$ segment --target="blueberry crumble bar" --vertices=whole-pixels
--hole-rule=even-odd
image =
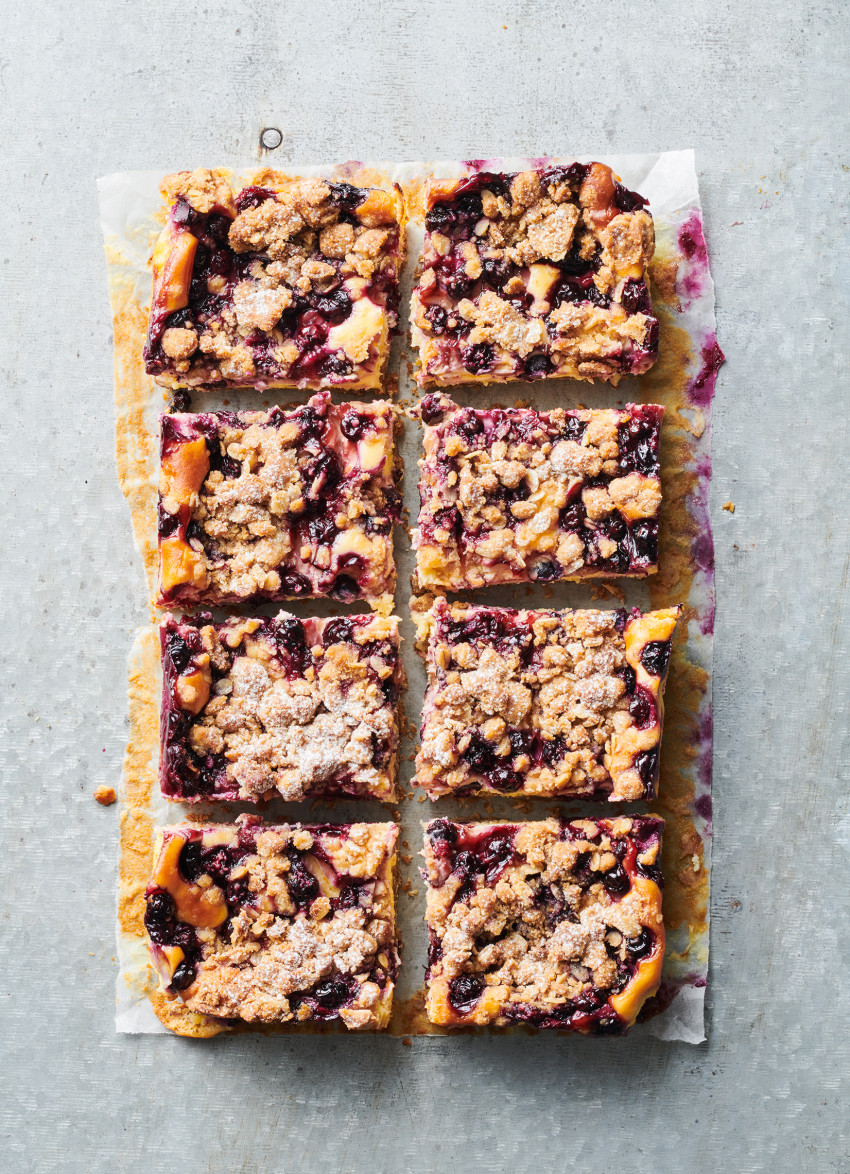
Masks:
[[[448,602],[440,597],[422,620],[420,637],[427,636],[427,684],[415,781],[433,798],[489,792],[550,798],[588,797],[612,802],[654,798],[657,786],[663,719],[663,689],[680,607],[641,614],[638,610],[517,610]]]
[[[161,463],[159,493],[160,606],[196,604],[243,604],[258,600],[278,601],[295,597],[330,597],[346,601],[361,599],[384,608],[396,582],[391,535],[402,504],[396,486],[401,470],[394,466],[393,446],[394,414],[387,403],[333,405],[326,391],[295,410],[162,415],[161,420]]]
[[[624,409],[536,411],[530,408],[484,409],[460,408],[442,394],[425,396],[416,410],[426,427],[419,488],[421,505],[414,543],[417,549],[417,576],[420,589],[459,590],[507,582],[549,581],[623,575],[644,576],[658,570],[658,515],[661,503],[658,448],[663,407],[629,404]]]
[[[389,350],[389,334],[397,325],[398,280],[405,253],[404,208],[400,190],[369,189],[312,178],[291,180],[233,190],[222,173],[202,169],[168,176],[161,187],[170,205],[167,222],[154,248],[152,305],[144,355],[147,373],[169,388],[208,386],[380,388]]]
[[[177,800],[260,800],[278,795],[290,802],[321,795],[348,795],[386,800],[395,799],[399,734],[397,709],[404,679],[399,653],[398,619],[366,615],[303,621],[283,611],[273,618],[232,618],[217,624],[207,612],[195,618],[166,616],[160,627],[163,677],[160,778],[163,795]]]
[[[620,1035],[633,1024],[644,1002],[658,990],[665,943],[662,913],[660,855],[663,821],[650,815],[605,819],[498,824],[433,821],[426,827],[424,876],[428,884],[426,916],[430,938],[426,1006],[430,1022],[443,1026],[524,1024],[601,1035]]]
[[[505,174],[482,172],[457,180],[431,181],[426,193],[426,235],[412,301],[412,340],[420,355],[419,384],[437,386],[553,376],[617,383],[623,374],[640,374],[654,365],[658,348],[658,321],[653,315],[645,272],[654,251],[654,226],[643,197],[626,189],[607,166],[595,162]]]
[[[211,1017],[225,1028],[231,1020],[279,1025],[340,1020],[349,1029],[382,1029],[388,1024],[398,963],[394,888],[398,827],[394,824],[294,825],[263,826],[254,816],[240,816],[236,826],[172,826],[160,830],[152,879],[147,887],[145,921],[152,959],[168,999],[162,1018],[180,1032],[181,1019],[172,1012],[177,996],[188,1012]],[[182,1034],[195,1034],[188,1016]]]

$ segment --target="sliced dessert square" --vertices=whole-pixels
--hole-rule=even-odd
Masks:
[[[654,251],[654,224],[643,197],[625,188],[607,165],[596,163],[551,166],[514,174],[477,173],[460,179],[431,181],[426,192],[426,232],[411,309],[413,344],[420,352],[419,384],[434,386],[555,377],[616,382],[625,374],[639,374],[650,368],[657,358],[658,331],[644,274]]]
[[[144,358],[147,372],[166,388],[215,386],[380,389],[388,355],[390,334],[397,324],[398,280],[405,253],[404,206],[400,189],[365,188],[313,178],[266,177],[264,185],[232,189],[225,172],[200,169],[167,176],[161,188],[169,204],[168,219],[153,252],[153,294]]]
[[[207,612],[195,618],[166,616],[160,627],[163,678],[160,772],[162,794],[181,801],[238,800],[254,802],[279,795],[289,801],[328,795],[347,795],[388,801],[395,798],[399,744],[398,707],[404,679],[399,653],[398,619],[367,615],[303,620],[283,611],[273,618],[232,618],[217,624]]]
[[[551,798],[583,797],[612,802],[654,798],[657,786],[663,719],[663,690],[680,607],[642,613],[637,610],[517,610],[448,602],[439,597],[421,624],[421,639],[427,638],[428,685],[423,706],[421,744],[416,763],[416,783],[432,798],[490,792]]]
[[[391,823],[262,825],[254,816],[240,816],[236,826],[174,826],[160,829],[153,872],[147,888],[145,921],[152,960],[162,982],[153,1004],[161,1018],[181,1034],[210,1034],[209,1026],[225,1028],[231,1020],[268,1024],[294,1024],[340,1020],[349,1029],[382,1029],[388,1024],[398,963],[394,889],[398,826]]]
[[[159,495],[159,605],[244,604],[259,600],[279,601],[296,597],[329,597],[346,601],[365,599],[370,605],[385,607],[394,588],[393,525],[398,520],[401,501],[395,485],[401,472],[394,464],[392,407],[385,403],[333,405],[326,391],[294,410],[162,415],[161,420],[161,461]]]
[[[560,1028],[587,1034],[620,1035],[634,1023],[643,1004],[659,987],[665,943],[662,910],[660,855],[663,821],[651,815],[608,819],[507,823],[456,823],[442,818],[427,825],[425,843],[429,945],[426,1009],[431,1023],[444,1026],[528,1024],[537,1028]]]
[[[659,437],[663,407],[629,404],[624,409],[537,411],[529,408],[479,409],[459,407],[443,395],[428,395],[416,409],[426,428],[419,489],[421,505],[414,543],[417,549],[417,575],[419,588],[454,591],[510,582],[577,580],[592,577],[643,576],[656,572],[661,485],[659,473]]]

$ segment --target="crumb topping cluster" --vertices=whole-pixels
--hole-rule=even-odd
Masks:
[[[663,820],[642,817],[510,824],[458,824],[441,818],[428,824],[424,854],[430,951],[427,1004],[430,1021],[439,1024],[524,1022],[537,1026],[617,1034],[633,1022],[642,1003],[657,988],[664,946],[659,867]]]
[[[204,169],[167,176],[162,188],[170,204],[169,219],[154,251],[154,288],[145,357],[147,371],[167,386],[229,385],[322,387],[334,385],[380,387],[390,331],[397,323],[398,275],[404,258],[403,205],[400,192],[364,188],[312,178],[284,181],[270,173],[267,187],[253,186],[234,192],[221,174]]]
[[[283,611],[273,618],[231,619],[216,625],[209,616],[179,619],[167,615],[161,626],[163,689],[161,779],[164,795],[184,800],[217,799],[259,800],[277,794],[290,802],[321,794],[349,794],[387,800],[394,798],[398,748],[397,709],[404,678],[399,655],[398,619],[362,616],[302,621]]]
[[[662,407],[628,404],[625,409],[585,410],[482,409],[460,408],[445,396],[431,395],[423,399],[418,411],[425,425],[425,455],[421,462],[419,523],[415,538],[418,582],[421,588],[459,590],[503,582],[548,581],[596,576],[644,575],[657,570],[657,519],[661,502],[658,448]]]
[[[678,609],[647,613],[597,610],[531,611],[481,607],[438,599],[424,621],[429,682],[423,709],[421,748],[417,757],[416,782],[433,798],[452,793],[469,794],[484,791],[541,796],[584,796],[617,800],[651,798],[655,791],[663,715],[662,696]]]
[[[146,894],[146,920],[153,956],[166,988],[195,1012],[224,1019],[281,1023],[339,1019],[350,1029],[379,1028],[388,1021],[398,960],[395,938],[393,875],[398,828],[393,824],[371,824],[264,827],[251,817],[241,816],[237,827],[163,828],[154,875]]]
[[[334,406],[324,392],[296,410],[163,416],[161,421],[160,538],[160,606],[175,602],[242,603],[253,600],[316,596],[376,601],[394,588],[395,572],[392,551],[392,528],[401,509],[393,463],[393,414],[389,405],[352,403]]]
[[[419,383],[442,386],[465,382],[560,376],[617,382],[624,373],[642,373],[656,361],[659,325],[653,315],[644,271],[654,252],[654,226],[642,197],[624,188],[605,164],[575,164],[513,174],[478,173],[457,181],[432,181],[426,195],[426,235],[412,305],[412,338],[420,353]]]

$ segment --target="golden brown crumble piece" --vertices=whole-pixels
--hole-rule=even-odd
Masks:
[[[594,1034],[623,1034],[634,1022],[644,1002],[659,988],[665,942],[662,915],[659,859],[663,822],[652,815],[566,822],[552,819],[539,823],[456,823],[446,819],[433,820],[426,829],[423,873],[428,884],[426,917],[430,940],[426,1007],[430,1022],[443,1026],[522,1024]]]
[[[256,817],[239,816],[236,826],[166,827],[159,832],[152,876],[147,888],[145,920],[151,955],[166,997],[153,1005],[165,1024],[184,1034],[204,1034],[227,1027],[227,1020],[280,1025],[339,1021],[350,1030],[380,1030],[388,1024],[398,960],[395,919],[395,864],[398,829],[396,824],[289,825],[263,826]]]
[[[679,608],[650,612],[517,610],[453,603],[439,597],[420,622],[420,640],[427,636],[428,687],[423,706],[421,746],[416,761],[416,782],[432,799],[445,795],[490,792],[541,797],[583,797],[621,801],[653,798],[657,784],[663,717],[663,691]]]
[[[405,679],[399,655],[398,619],[366,615],[302,621],[285,611],[275,617],[241,618],[214,623],[210,617],[165,617],[160,628],[163,673],[162,734],[160,777],[163,795],[184,801],[237,800],[256,802],[276,794],[291,802],[319,795],[347,795],[391,801],[395,798],[398,767],[398,706]]]
[[[562,377],[618,382],[622,375],[645,372],[657,358],[658,333],[645,276],[654,251],[654,226],[643,198],[625,188],[604,164],[554,165],[513,175],[479,172],[457,180],[433,180],[426,191],[426,234],[411,306],[412,340],[420,356],[419,384],[439,387],[462,383]]]
[[[322,388],[334,386],[381,389],[391,336],[397,325],[398,281],[405,254],[404,203],[399,188],[387,191],[310,178],[232,189],[225,173],[201,170],[168,176],[161,187],[169,205],[168,219],[153,253],[153,291],[145,357],[146,371],[168,388],[226,386]]]

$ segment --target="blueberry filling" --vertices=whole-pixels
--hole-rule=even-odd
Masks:
[[[613,201],[616,207],[622,212],[631,212],[639,210],[648,205],[648,200],[637,193],[628,189],[618,181],[614,181],[614,197]]]
[[[291,1005],[296,1008],[304,1002],[309,1005],[318,1018],[328,1018],[353,997],[356,990],[356,982],[350,977],[338,977],[322,982],[306,992],[294,994],[290,1000]]]
[[[173,898],[163,890],[159,890],[147,897],[146,908],[144,919],[145,926],[151,940],[156,943],[164,943],[168,942],[176,920],[176,908]]]
[[[296,572],[284,572],[280,574],[281,582],[281,590],[285,595],[294,597],[311,594],[312,590],[310,583],[304,576]]]
[[[332,354],[323,358],[319,367],[319,373],[322,377],[333,378],[344,378],[351,375],[353,371],[353,367],[347,358],[339,354]]]
[[[427,308],[425,315],[430,324],[432,333],[436,336],[442,335],[447,330],[447,314],[445,309],[439,305],[432,305]]]
[[[536,354],[532,353],[525,359],[523,371],[525,378],[532,380],[543,377],[551,372],[553,368],[551,360],[546,354]]]
[[[331,597],[347,603],[352,602],[360,597],[361,591],[357,582],[349,575],[341,574],[336,576],[332,587],[329,592]]]
[[[656,722],[656,706],[652,696],[643,686],[636,686],[629,707],[629,713],[638,729],[644,729]]]
[[[355,619],[345,617],[330,620],[325,626],[323,634],[323,644],[326,648],[332,644],[351,641],[356,623]]]
[[[657,476],[660,468],[658,453],[659,429],[660,420],[656,418],[634,417],[619,426],[618,433],[619,461],[619,472],[625,474],[636,471],[648,476]]]
[[[365,432],[371,425],[371,419],[368,417],[363,417],[353,410],[349,410],[343,416],[340,422],[340,430],[345,437],[353,442],[362,439]]]
[[[480,373],[488,369],[492,366],[495,356],[494,348],[488,343],[478,343],[461,351],[461,358],[467,371],[474,374]]]
[[[285,877],[287,886],[296,906],[302,907],[309,904],[319,893],[318,880],[304,867],[300,854],[294,849],[289,849],[287,853],[291,866]]]
[[[440,421],[446,413],[445,402],[437,395],[428,395],[423,398],[419,406],[419,414],[424,424],[429,425],[434,425]]]
[[[664,641],[654,641],[646,644],[641,654],[641,663],[649,674],[659,677],[663,677],[667,670],[670,657],[671,643],[668,639]]]
[[[625,309],[632,314],[640,312],[649,315],[652,309],[649,292],[645,279],[628,279],[625,284],[620,299]]]
[[[460,975],[450,981],[448,989],[448,1000],[453,1009],[460,1014],[466,1014],[470,1012],[479,999],[484,989],[485,984],[483,979],[475,975]]]
[[[553,560],[542,560],[533,564],[530,569],[531,578],[536,581],[544,582],[557,580],[561,576],[562,569],[559,563]]]
[[[201,873],[203,869],[201,854],[202,849],[200,841],[192,840],[186,842],[179,855],[178,864],[179,870],[184,879],[190,883],[194,882]]]
[[[235,205],[238,213],[259,207],[268,200],[277,201],[276,193],[272,190],[256,186],[250,186],[241,190],[235,197]]]
[[[291,671],[300,675],[312,660],[312,656],[307,647],[305,629],[300,620],[293,616],[287,616],[270,622],[277,646],[281,654],[289,664]]]
[[[626,950],[629,956],[633,959],[639,959],[644,957],[652,951],[654,943],[653,935],[647,927],[643,927],[638,937],[626,940]]]
[[[431,822],[428,826],[427,833],[430,839],[435,843],[446,844],[446,845],[456,843],[458,836],[458,831],[450,822],[444,819],[438,819]]]
[[[635,766],[641,779],[647,790],[647,797],[650,797],[654,790],[658,775],[659,758],[657,748],[640,753],[635,761]]]

